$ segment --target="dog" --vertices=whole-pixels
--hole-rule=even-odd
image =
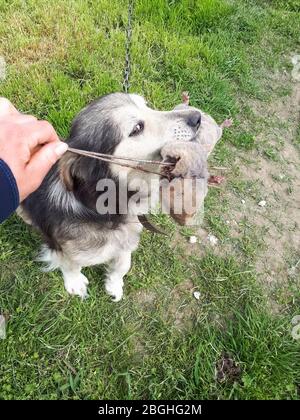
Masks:
[[[106,263],[105,289],[115,302],[119,301],[123,295],[123,279],[131,267],[131,253],[137,249],[141,232],[143,228],[136,215],[128,210],[128,214],[121,214],[118,209],[122,203],[116,201],[117,214],[100,214],[97,210],[97,200],[101,194],[97,189],[98,180],[113,180],[117,190],[124,187],[129,191],[141,178],[148,183],[150,178],[160,178],[157,174],[144,173],[136,169],[119,166],[111,162],[105,162],[67,152],[48,174],[39,188],[22,202],[18,210],[19,215],[41,233],[45,243],[37,260],[47,263],[46,270],[61,269],[67,293],[85,298],[87,294],[88,279],[81,272],[81,268]],[[90,151],[129,158],[161,160],[160,150],[167,144],[178,141],[191,141],[201,134],[201,113],[198,109],[189,107],[170,111],[157,111],[148,107],[144,98],[136,94],[113,93],[101,97],[88,105],[75,117],[67,141],[70,147]]]

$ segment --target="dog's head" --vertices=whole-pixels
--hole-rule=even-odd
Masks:
[[[143,97],[133,94],[113,93],[102,97],[92,102],[79,113],[73,122],[68,142],[70,146],[75,148],[129,158],[156,159],[160,157],[160,151],[165,144],[174,141],[188,141],[194,139],[198,132],[201,124],[201,112],[196,109],[184,109],[169,111],[157,111],[148,107]],[[92,187],[94,191],[98,180],[107,177],[116,177],[121,171],[128,173],[133,171],[132,169],[124,168],[114,164],[110,164],[100,161],[67,153],[60,161],[61,175],[68,190],[78,190]]]

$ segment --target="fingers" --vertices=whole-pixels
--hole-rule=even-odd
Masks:
[[[30,150],[33,151],[36,147],[36,146],[53,142],[58,142],[59,138],[51,124],[46,121],[29,121],[25,124],[21,125],[20,127],[22,131],[22,136],[28,139],[27,142]]]
[[[38,121],[34,116],[22,114],[5,98],[0,97],[0,123],[1,127],[0,134],[0,149],[1,157],[10,167],[16,179],[21,201],[35,190],[40,184],[52,166],[67,149],[67,144],[60,142],[58,136],[51,124],[45,121]]]
[[[0,117],[6,116],[9,115],[17,114],[19,113],[17,110],[8,99],[1,97],[0,98]]]
[[[24,124],[37,121],[37,118],[31,115],[23,114],[19,113],[19,112],[16,114],[10,114],[10,113],[3,115],[1,115],[1,104],[0,107],[0,122],[4,122],[7,124],[11,123],[14,124]]]
[[[68,144],[58,141],[54,141],[40,148],[31,158],[30,162],[26,165],[26,174],[32,179],[36,180],[36,188],[38,187],[55,162],[65,153],[68,148]]]
[[[37,121],[37,118],[33,116],[19,113],[18,115],[13,117],[13,122],[16,124],[25,124],[35,122]],[[9,122],[9,118],[10,118],[9,116],[8,119],[5,120],[8,122]]]

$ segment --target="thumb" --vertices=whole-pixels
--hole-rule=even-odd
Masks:
[[[5,117],[12,114],[19,114],[19,112],[17,110],[8,99],[1,97],[0,98],[0,117]]]
[[[26,168],[27,173],[34,177],[37,184],[41,183],[43,179],[58,159],[67,151],[68,147],[67,143],[61,142],[52,142],[45,145],[38,150],[31,158]]]

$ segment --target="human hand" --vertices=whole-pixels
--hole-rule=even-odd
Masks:
[[[42,181],[52,166],[63,154],[68,148],[67,144],[60,141],[52,125],[46,121],[39,121],[33,116],[26,115],[21,113],[5,98],[0,98],[0,157],[10,168],[16,180],[19,192],[20,201],[24,200],[27,196],[39,187]]]

